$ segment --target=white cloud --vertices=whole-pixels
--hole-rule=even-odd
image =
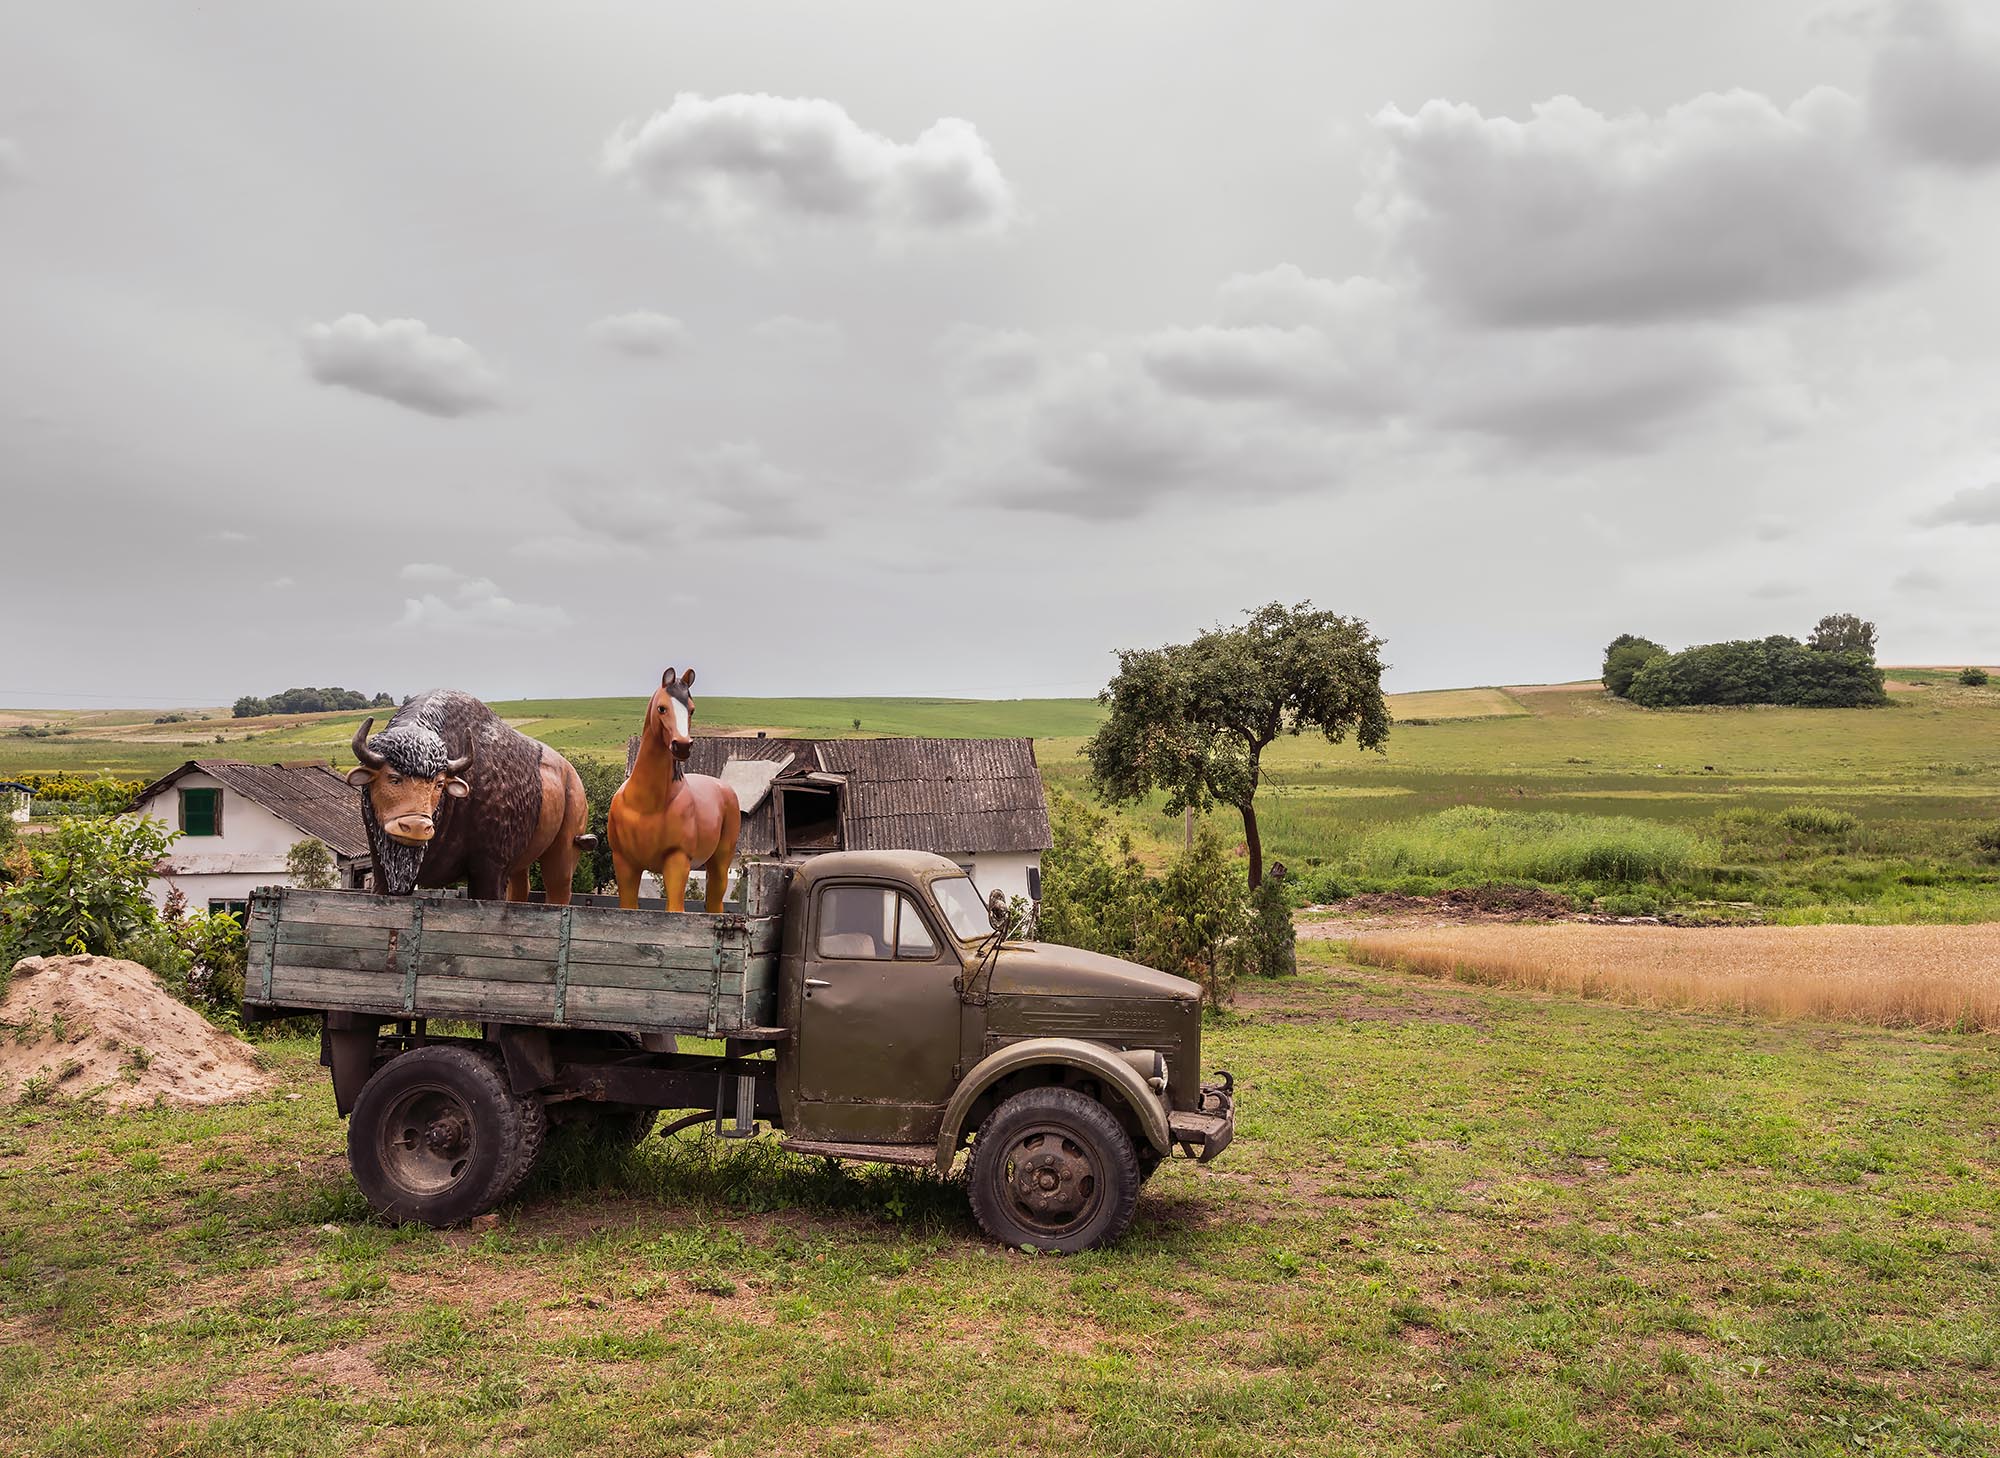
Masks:
[[[349,314],[331,323],[315,323],[306,330],[301,344],[308,369],[315,380],[382,398],[426,414],[449,418],[496,407],[499,403],[499,381],[477,352],[462,340],[432,332],[421,320],[389,319],[378,323],[364,314]]]
[[[2000,525],[2000,480],[1987,485],[1962,489],[1948,500],[1921,517],[1920,522],[1926,525]]]
[[[563,607],[511,600],[491,579],[463,574],[440,563],[411,563],[400,574],[406,582],[437,585],[440,590],[405,599],[402,614],[394,625],[397,630],[472,634],[517,633],[540,635],[568,626],[570,620]]]
[[[1565,95],[1537,105],[1528,121],[1484,116],[1473,106],[1434,99],[1409,116],[1391,106],[1374,119],[1385,150],[1365,207],[1392,257],[1406,259],[1441,304],[1479,325],[1518,327],[1714,318],[1770,305],[1843,294],[1894,272],[1905,257],[1900,190],[1868,139],[1860,106],[1841,92],[1819,88],[1785,109],[1750,91],[1702,95],[1659,114],[1606,116]]]
[[[295,580],[289,576],[280,576],[267,582],[266,587],[273,590],[286,590],[295,586]]]
[[[600,345],[629,355],[641,357],[662,357],[678,352],[692,342],[692,335],[685,324],[673,316],[647,310],[600,318],[589,327],[589,335]]]
[[[750,337],[761,346],[793,353],[809,353],[822,354],[836,352],[845,344],[844,332],[838,324],[827,320],[808,319],[788,314],[782,314],[756,322],[748,330]]]
[[[232,529],[226,529],[216,532],[216,539],[220,542],[227,544],[239,544],[246,543],[252,540],[251,536],[243,531]]]
[[[2000,31],[1970,27],[1960,7],[1937,0],[1904,0],[1891,11],[1888,33],[1874,56],[1868,92],[1874,123],[1889,141],[1913,157],[1954,167],[1972,169],[2000,164]]]
[[[864,129],[833,101],[743,93],[712,98],[681,92],[666,110],[621,126],[604,145],[604,169],[640,188],[683,222],[725,229],[756,226],[777,219],[852,224],[886,238],[938,232],[992,232],[1007,228],[1017,216],[1012,190],[976,127],[955,117],[938,120],[907,144]]]

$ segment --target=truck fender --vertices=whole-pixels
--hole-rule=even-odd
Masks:
[[[976,1099],[1004,1076],[1029,1067],[1055,1065],[1086,1070],[1117,1089],[1139,1119],[1147,1141],[1162,1155],[1170,1155],[1172,1148],[1167,1111],[1162,1100],[1131,1063],[1115,1051],[1080,1039],[1043,1037],[1011,1043],[982,1059],[963,1079],[946,1106],[936,1148],[936,1168],[947,1174],[956,1155],[960,1127]]]

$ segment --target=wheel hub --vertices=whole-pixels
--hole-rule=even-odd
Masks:
[[[463,1150],[468,1142],[468,1132],[464,1119],[453,1113],[433,1120],[424,1132],[424,1142],[428,1151],[435,1155],[452,1156]]]
[[[1035,1133],[1023,1139],[1015,1150],[1010,1184],[1018,1207],[1040,1224],[1063,1223],[1072,1219],[1091,1201],[1096,1180],[1089,1160],[1075,1144],[1053,1133]]]

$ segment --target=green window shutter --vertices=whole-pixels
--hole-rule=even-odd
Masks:
[[[191,788],[181,790],[181,829],[187,837],[208,837],[220,834],[220,790],[211,788]]]

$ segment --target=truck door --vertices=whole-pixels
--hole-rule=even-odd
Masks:
[[[800,1126],[796,1132],[806,1137],[882,1143],[925,1142],[934,1138],[953,1085],[959,1054],[960,999],[953,983],[961,968],[955,954],[929,921],[929,910],[908,890],[875,884],[835,883],[817,888],[801,964],[802,981],[798,1035]]]

